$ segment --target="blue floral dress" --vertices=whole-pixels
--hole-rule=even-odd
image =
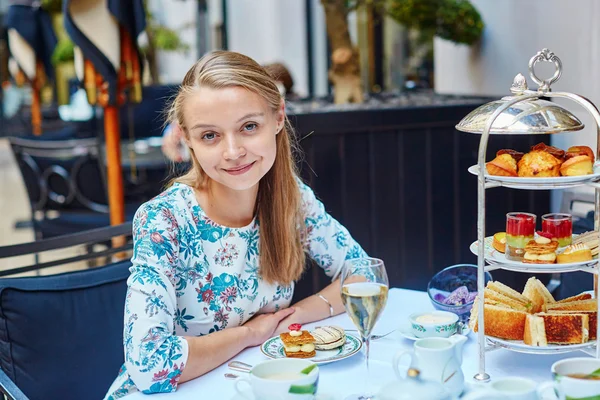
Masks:
[[[241,228],[230,228],[219,225],[210,220],[199,205],[193,191],[189,186],[177,183],[155,198],[142,205],[135,215],[133,223],[134,249],[125,306],[124,342],[125,362],[105,398],[110,400],[120,398],[139,389],[145,393],[170,392],[175,390],[188,356],[188,346],[184,336],[202,336],[230,327],[241,326],[255,314],[271,312],[290,306],[294,285],[269,284],[259,276],[259,226],[256,220]],[[327,213],[310,188],[299,181],[307,231],[306,252],[333,280],[337,276],[345,259],[367,256],[344,227]]]

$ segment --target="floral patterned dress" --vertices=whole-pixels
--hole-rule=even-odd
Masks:
[[[185,184],[175,184],[157,197],[142,205],[135,215],[133,223],[134,250],[125,306],[124,338],[125,362],[105,398],[110,400],[120,398],[139,389],[145,393],[170,392],[175,390],[188,356],[188,346],[184,336],[202,336],[230,327],[241,326],[255,314],[272,312],[290,305],[294,287],[268,283],[262,280],[258,272],[260,229],[256,220],[241,228],[231,228],[219,225],[210,220],[199,205],[192,189]],[[307,230],[306,252],[333,279],[337,277],[344,260],[367,255],[344,227],[327,213],[310,188],[299,181]]]

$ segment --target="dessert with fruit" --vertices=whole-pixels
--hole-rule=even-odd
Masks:
[[[542,231],[549,234],[558,240],[559,247],[566,247],[572,243],[572,216],[569,214],[552,213],[550,214],[546,214],[542,216]]]
[[[280,333],[280,338],[283,344],[286,357],[295,358],[308,358],[316,356],[315,345],[315,339],[307,330],[302,330],[302,326],[299,324],[292,324],[288,327],[289,332]]]
[[[529,242],[533,240],[535,231],[536,217],[534,214],[515,212],[507,213],[506,237],[505,255],[507,259],[515,261],[521,261],[525,253],[525,248]]]

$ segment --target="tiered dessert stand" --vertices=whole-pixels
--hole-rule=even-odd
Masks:
[[[567,98],[584,107],[593,117],[596,125],[598,145],[597,150],[600,157],[600,114],[597,108],[588,100],[578,95],[565,92],[552,92],[550,86],[560,78],[562,71],[562,64],[559,58],[547,49],[544,49],[529,60],[529,72],[532,80],[540,86],[537,90],[529,90],[524,76],[519,74],[515,77],[511,90],[513,95],[481,106],[466,116],[455,128],[461,131],[481,135],[478,156],[478,165],[470,168],[470,172],[478,175],[478,240],[477,245],[478,267],[478,292],[480,300],[478,304],[478,322],[479,368],[474,378],[478,381],[487,381],[491,379],[485,369],[485,352],[493,349],[504,348],[519,352],[543,354],[552,354],[574,351],[582,351],[600,358],[600,349],[597,338],[595,353],[593,349],[594,343],[590,342],[580,345],[536,347],[485,336],[484,315],[484,272],[496,269],[506,269],[514,271],[544,273],[558,273],[579,270],[594,274],[596,300],[600,301],[600,297],[597,293],[598,260],[566,268],[558,264],[542,267],[537,264],[508,265],[486,257],[484,242],[485,238],[485,197],[486,189],[502,186],[507,188],[533,190],[548,189],[561,189],[587,185],[595,188],[595,231],[600,229],[600,176],[597,172],[598,160],[594,166],[594,174],[576,177],[536,178],[515,178],[491,176],[486,173],[486,151],[490,134],[549,134],[580,130],[584,127],[579,119],[558,104],[547,101],[540,98]],[[550,79],[542,80],[535,75],[534,67],[539,62],[554,62],[556,71]]]

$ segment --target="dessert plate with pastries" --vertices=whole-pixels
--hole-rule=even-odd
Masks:
[[[554,299],[543,283],[533,276],[528,280],[522,294],[498,281],[490,281],[484,291],[484,319],[486,339],[493,345],[518,352],[541,354],[552,354],[576,351],[589,351],[596,345],[597,329],[597,300],[588,292],[558,301]],[[478,298],[476,300],[471,313],[469,325],[474,332],[478,331]]]
[[[555,240],[548,239],[545,232],[537,232],[535,237],[528,241],[523,250],[524,253],[520,259],[510,259],[505,255],[506,241],[506,232],[498,232],[494,236],[486,237],[484,241],[484,259],[490,264],[501,264],[503,269],[524,272],[566,272],[584,270],[594,267],[598,262],[598,238],[590,232],[579,235],[572,235],[572,243],[564,247],[559,247]],[[470,244],[470,249],[473,254],[478,255],[478,240]]]
[[[362,347],[362,341],[357,337],[351,334],[345,332],[343,328],[336,326],[320,326],[310,331],[302,329],[301,324],[293,324],[288,327],[288,331],[267,340],[261,345],[261,350],[263,354],[272,359],[281,358],[305,358],[317,364],[324,364],[348,358],[358,353]]]
[[[511,149],[503,149],[498,151],[494,159],[486,163],[486,180],[498,182],[503,186],[516,188],[535,189],[545,189],[566,186],[573,186],[589,182],[600,180],[600,166],[596,162],[593,150],[587,146],[573,146],[565,151],[556,147],[547,145],[543,142],[531,147],[529,153],[524,153]],[[479,165],[473,165],[468,170],[471,174],[479,175]]]

